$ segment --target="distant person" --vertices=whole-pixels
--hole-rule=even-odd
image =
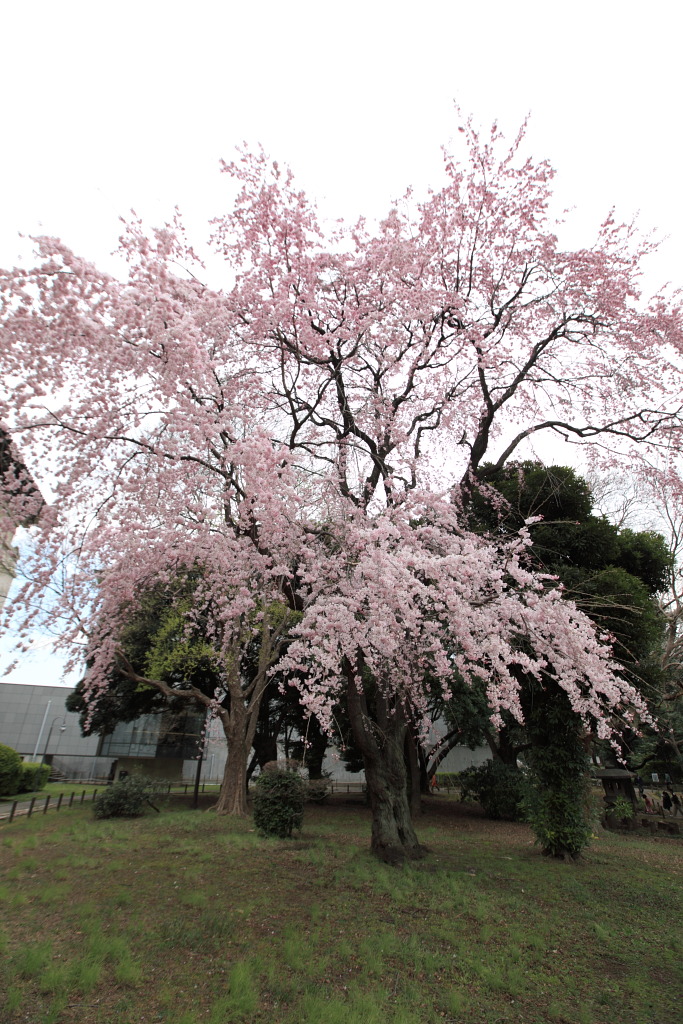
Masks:
[[[671,797],[673,813],[674,817],[680,814],[683,816],[683,811],[681,805],[681,801],[677,793],[672,792]]]
[[[642,795],[644,800],[645,806],[645,810],[647,814],[652,814],[654,811],[653,803],[649,795],[644,791]]]
[[[664,784],[667,789],[670,789],[672,785],[672,781],[670,776],[668,772],[664,774]]]
[[[645,797],[644,796],[644,783],[642,777],[638,774],[635,779],[635,784],[641,798]]]
[[[671,795],[665,789],[662,794],[662,811],[664,815],[665,815],[671,811],[673,806]]]

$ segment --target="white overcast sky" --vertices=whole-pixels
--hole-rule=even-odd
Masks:
[[[162,223],[178,204],[194,236],[205,239],[207,220],[224,210],[230,194],[217,162],[232,157],[236,144],[261,144],[272,157],[291,166],[298,181],[330,217],[381,216],[409,184],[419,193],[441,179],[441,145],[458,134],[454,100],[484,128],[495,119],[511,137],[529,112],[528,151],[554,164],[558,208],[573,207],[565,233],[567,243],[587,243],[610,206],[625,220],[639,212],[642,228],[668,236],[648,269],[648,284],[683,283],[682,86],[683,5],[680,0],[561,2],[427,0],[406,5],[397,0],[219,2],[32,2],[3,5],[0,68],[3,153],[0,162],[0,266],[16,263],[25,252],[18,234],[56,234],[80,254],[112,270],[121,217],[133,208],[150,224]],[[34,654],[8,681],[57,683],[60,670],[56,662]],[[0,645],[0,668],[9,661],[7,637]]]

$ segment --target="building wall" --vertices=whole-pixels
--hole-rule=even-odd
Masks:
[[[174,758],[156,758],[157,742],[139,745],[143,738],[148,741],[146,722],[122,724],[110,738],[106,738],[100,753],[100,736],[83,737],[80,727],[80,715],[66,710],[65,700],[72,691],[67,687],[13,684],[0,682],[0,743],[12,747],[26,760],[45,759],[73,779],[107,778],[113,764],[117,771],[125,767],[122,754],[132,758],[148,773],[162,778],[193,780],[196,772],[196,758],[189,756]],[[227,750],[220,723],[214,721],[210,725],[201,778],[218,780],[222,778]]]
[[[0,683],[0,742],[15,749],[26,759],[32,759],[35,753],[38,760],[46,753],[51,761],[56,754],[61,758],[72,756],[96,756],[100,737],[82,737],[78,715],[66,710],[65,701],[71,691],[68,687]]]
[[[103,740],[101,752],[99,736],[82,737],[78,714],[66,711],[65,702],[71,691],[68,687],[12,684],[0,682],[0,742],[18,751],[27,760],[43,758],[73,778],[106,778],[113,764],[117,773],[122,769],[130,771],[133,762],[158,778],[193,780],[196,772],[196,759],[184,751],[182,757],[170,758],[155,756],[158,749],[159,716],[146,716],[134,723],[120,724],[112,735]],[[209,724],[209,734],[204,753],[202,775],[203,780],[221,780],[228,755],[222,728],[216,719]],[[456,747],[439,766],[439,772],[456,772],[487,761],[491,755],[488,747],[476,748]],[[337,781],[363,781],[364,772],[353,774],[346,771],[341,757],[334,751],[329,751],[324,762],[324,769]]]
[[[484,746],[478,747],[473,750],[465,746],[458,746],[452,749],[438,767],[437,772],[457,773],[471,767],[477,767],[482,764],[491,759],[491,752],[489,746]]]

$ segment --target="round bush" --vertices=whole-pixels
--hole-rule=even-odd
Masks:
[[[306,790],[303,780],[295,772],[279,769],[271,769],[262,773],[257,781],[254,798],[254,822],[260,833],[266,836],[290,838],[293,830],[301,828]]]
[[[32,762],[23,762],[21,766],[21,775],[18,792],[25,793],[41,790],[46,786],[50,773],[50,765]]]
[[[152,788],[149,781],[139,776],[131,775],[114,783],[95,798],[93,805],[93,813],[96,818],[101,819],[119,817],[136,817],[142,815],[145,803],[147,803]]]
[[[474,798],[479,802],[488,818],[514,821],[524,819],[523,801],[525,794],[525,780],[519,769],[497,760],[489,760],[480,766],[466,770],[460,774],[462,790],[462,799]]]
[[[0,796],[11,796],[16,794],[19,790],[22,771],[21,767],[22,763],[20,756],[13,748],[0,744]]]

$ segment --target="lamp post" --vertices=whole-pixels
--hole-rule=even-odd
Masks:
[[[38,736],[32,760],[34,763],[37,757],[44,728],[49,712],[52,701],[50,698],[47,703]]]
[[[48,751],[51,736],[55,723],[59,720],[60,716],[56,716],[51,723],[41,761],[41,764],[45,763],[45,759]],[[57,747],[62,734],[66,729],[65,714],[62,719],[62,723],[59,729],[60,734],[58,740]]]

